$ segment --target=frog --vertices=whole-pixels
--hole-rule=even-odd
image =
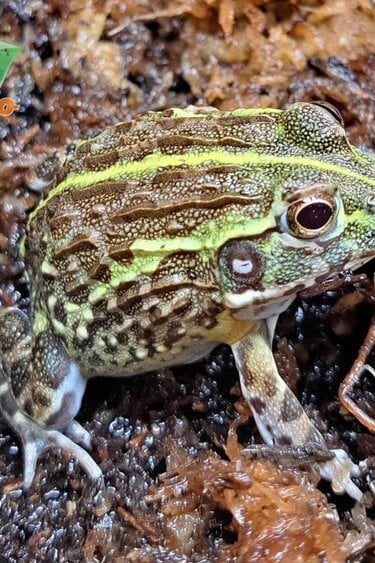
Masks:
[[[96,376],[127,377],[195,362],[223,343],[231,346],[242,390],[263,441],[274,448],[312,445],[330,456],[318,464],[321,477],[330,481],[334,491],[361,498],[361,492],[353,480],[360,470],[343,449],[331,450],[279,373],[272,349],[277,320],[301,291],[314,287],[337,272],[357,268],[375,256],[375,158],[368,152],[350,145],[339,110],[324,102],[297,102],[286,108],[245,108],[223,111],[214,108],[193,106],[148,112],[108,128],[93,137],[76,143],[54,170],[38,180],[44,195],[28,216],[20,252],[24,260],[30,293],[30,308],[4,307],[0,310],[0,409],[3,418],[19,437],[24,449],[24,487],[31,487],[39,458],[48,449],[60,448],[76,459],[91,480],[100,480],[103,473],[91,454],[92,437],[76,420],[88,379]]]

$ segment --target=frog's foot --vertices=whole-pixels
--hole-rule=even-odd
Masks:
[[[342,494],[345,492],[357,501],[361,501],[363,494],[360,489],[356,486],[352,480],[352,477],[360,477],[360,469],[350,458],[346,452],[342,449],[332,449],[331,452],[335,455],[329,460],[318,464],[321,477],[326,480],[331,482],[332,491],[337,494]]]
[[[87,451],[77,444],[62,432],[58,430],[44,428],[29,417],[23,413],[19,411],[16,416],[16,420],[13,421],[13,427],[20,436],[24,450],[24,489],[28,489],[31,485],[35,475],[37,461],[40,455],[49,449],[59,448],[76,458],[79,464],[90,478],[95,481],[102,479],[102,471]]]
[[[242,454],[251,458],[261,458],[270,460],[278,464],[289,466],[291,463],[309,465],[314,464],[318,467],[321,478],[331,482],[331,488],[337,494],[341,494],[346,493],[359,502],[362,498],[362,493],[358,487],[352,481],[351,477],[359,477],[361,473],[360,469],[356,464],[352,462],[347,453],[341,449],[328,449],[317,443],[307,443],[304,445],[284,445],[270,446],[257,444],[246,448],[242,451]]]
[[[35,474],[37,460],[46,450],[60,448],[76,458],[79,464],[91,479],[98,480],[102,478],[102,471],[88,452],[73,441],[78,441],[90,449],[91,441],[89,434],[75,421],[71,421],[66,427],[66,432],[70,437],[58,430],[45,428],[20,409],[14,396],[10,385],[5,376],[2,366],[0,364],[0,410],[6,421],[21,439],[24,451],[24,489],[28,489],[31,485]]]

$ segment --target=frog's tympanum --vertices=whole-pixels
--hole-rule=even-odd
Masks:
[[[242,388],[263,439],[269,444],[313,445],[328,447],[280,376],[271,349],[276,318],[289,305],[298,292],[343,269],[357,267],[375,255],[375,160],[348,143],[339,113],[326,104],[298,103],[286,109],[245,109],[223,112],[210,108],[174,109],[142,115],[129,123],[121,123],[75,146],[28,220],[23,248],[30,288],[30,311],[28,316],[16,308],[3,308],[0,329],[1,368],[0,379],[0,403],[3,415],[22,440],[25,452],[25,486],[32,482],[38,455],[49,447],[60,447],[74,454],[90,477],[98,478],[102,472],[84,447],[90,444],[88,433],[75,421],[88,378],[95,376],[127,376],[194,361],[208,354],[219,342],[232,347]],[[335,490],[361,495],[349,475],[357,470],[343,450],[337,450],[332,460],[320,463],[321,476],[332,481]]]

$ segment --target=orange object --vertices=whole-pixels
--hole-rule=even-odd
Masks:
[[[8,116],[12,114],[15,110],[19,108],[19,105],[15,103],[13,99],[11,98],[6,97],[0,99],[0,116]]]

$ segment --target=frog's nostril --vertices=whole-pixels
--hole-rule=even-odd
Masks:
[[[369,211],[375,213],[375,195],[371,195],[369,196],[368,196],[366,201],[366,205]]]

